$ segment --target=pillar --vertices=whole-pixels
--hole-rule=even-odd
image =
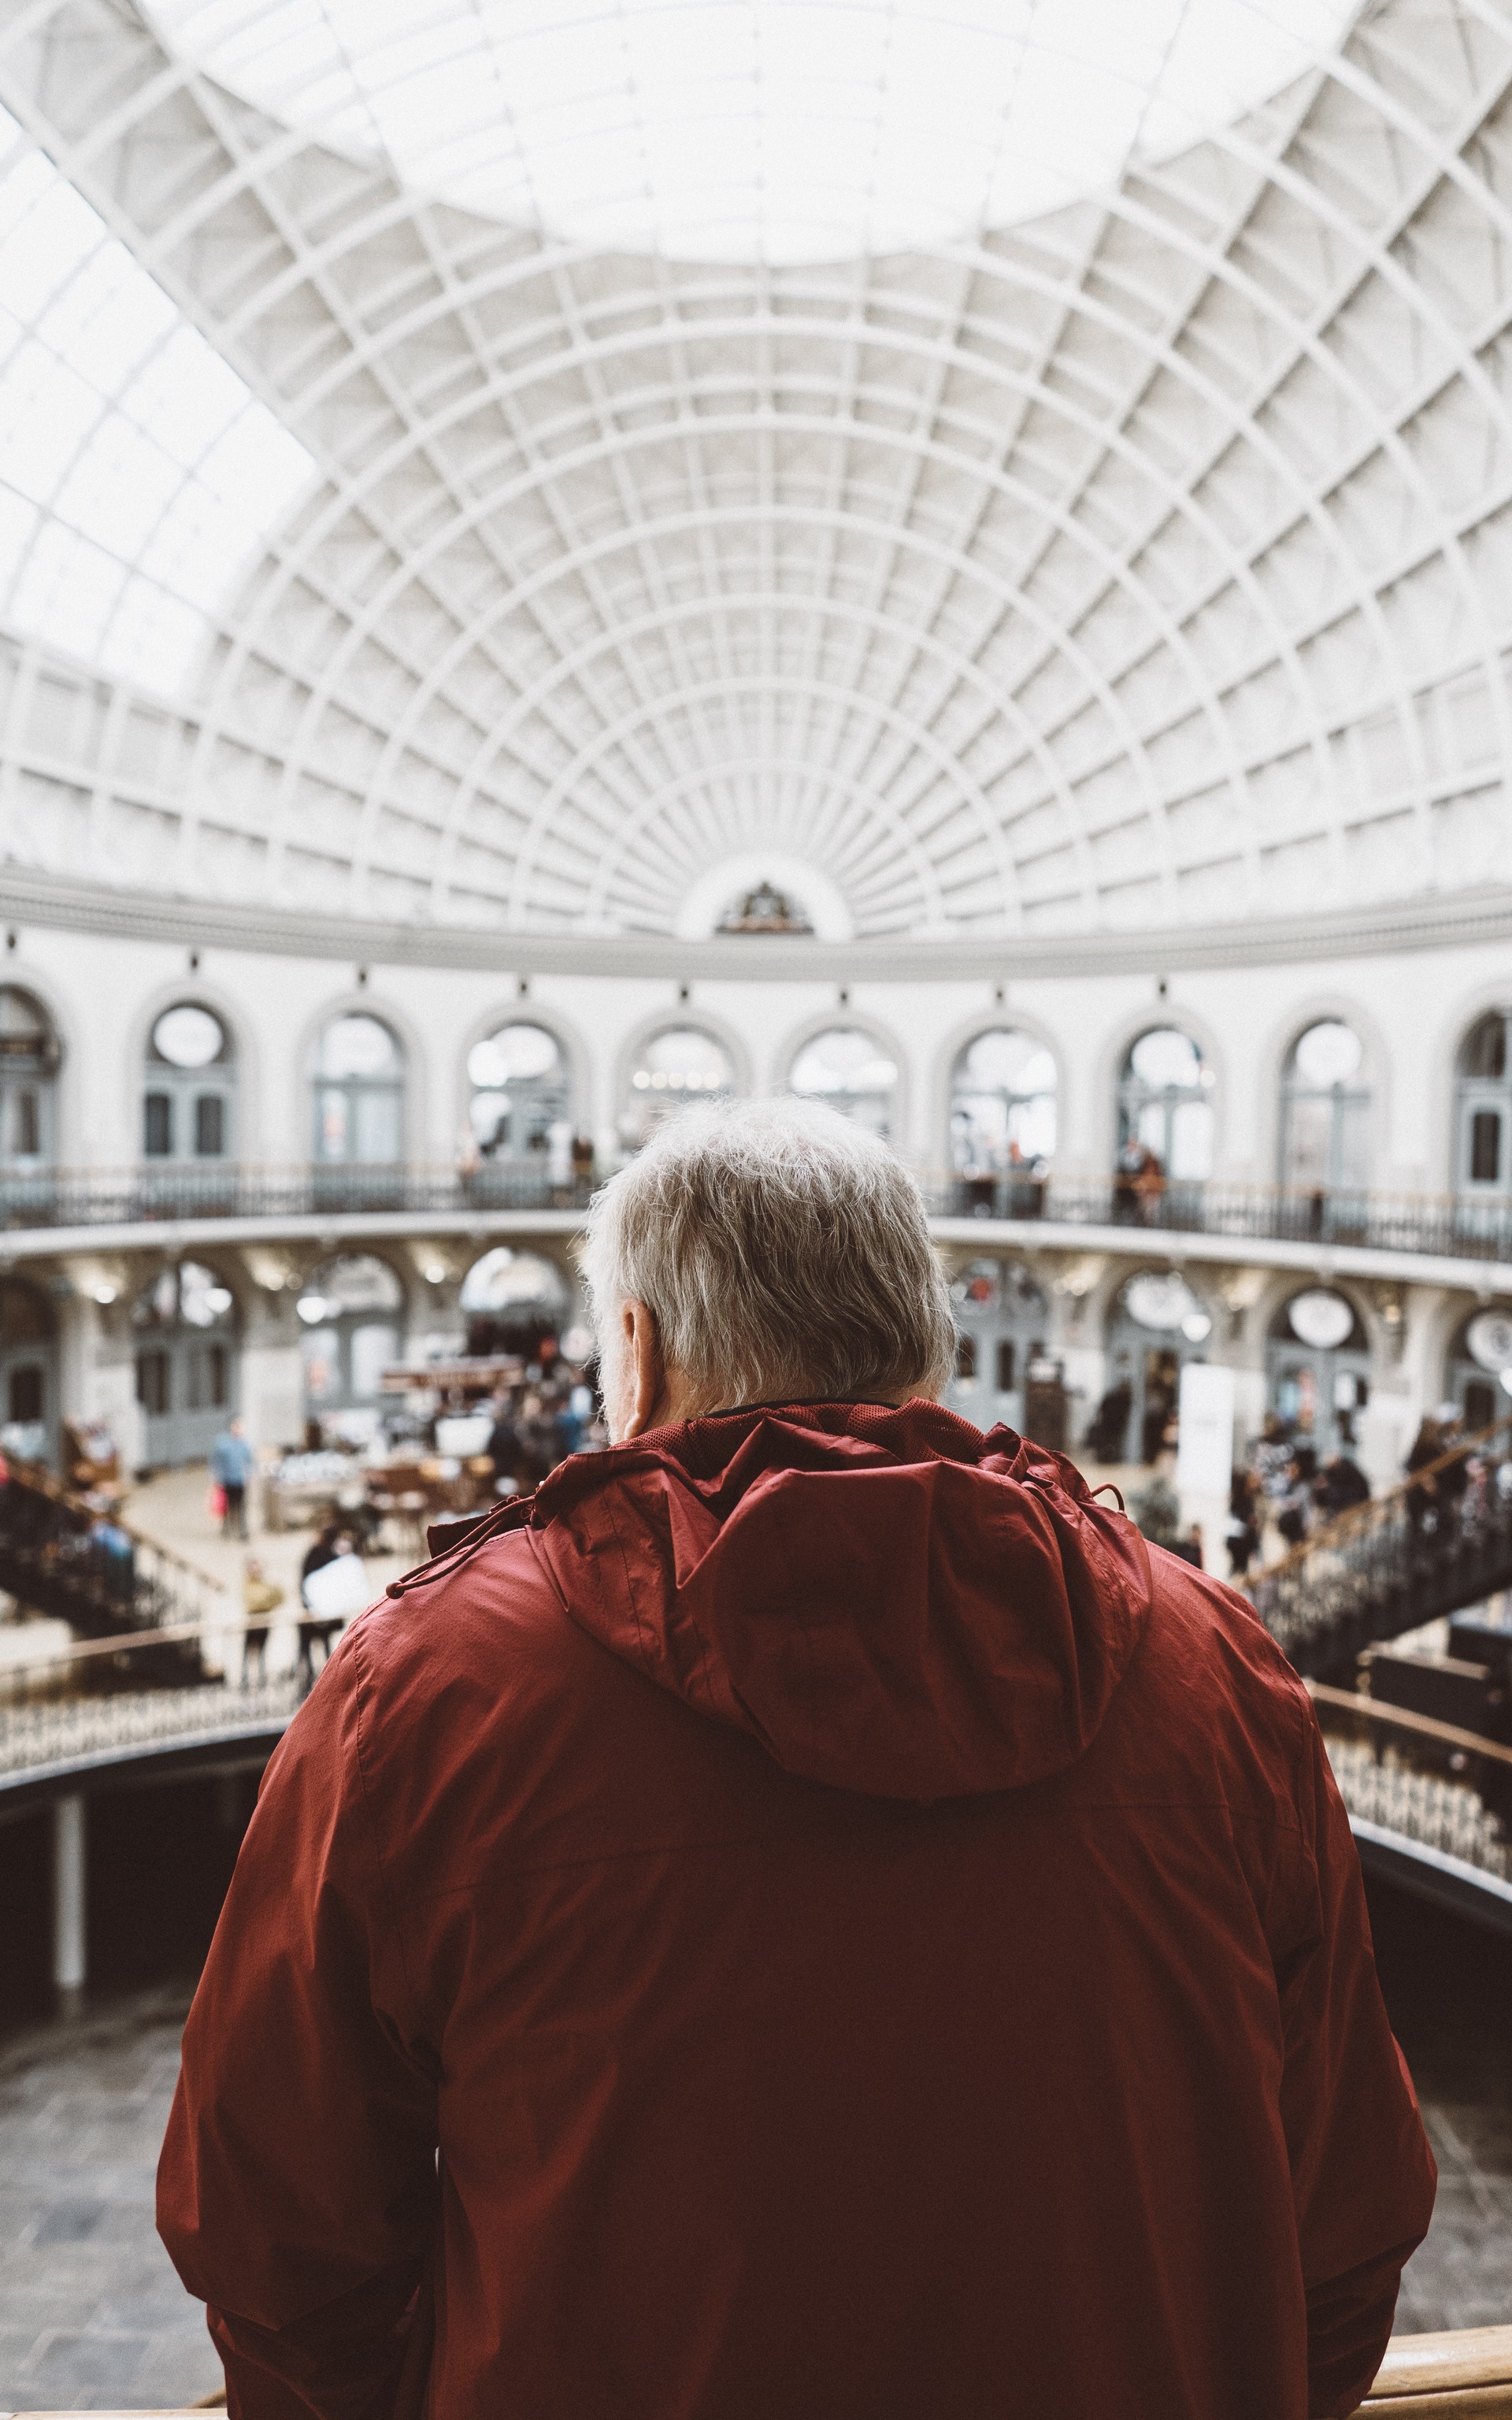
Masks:
[[[86,1974],[86,1853],[85,1801],[82,1792],[69,1792],[53,1803],[54,1885],[54,1979],[60,2014],[74,2015],[82,2009]]]

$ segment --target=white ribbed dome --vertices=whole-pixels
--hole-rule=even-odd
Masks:
[[[501,190],[465,209],[398,177],[424,172],[376,107],[365,137],[337,86],[233,49],[241,18],[298,30],[301,10],[56,0],[0,28],[0,98],[23,132],[0,163],[0,268],[37,255],[28,213],[51,210],[50,278],[17,285],[0,339],[0,610],[16,636],[4,743],[8,854],[50,874],[366,917],[552,931],[708,932],[764,877],[819,934],[1054,934],[1303,913],[1505,877],[1512,450],[1505,329],[1512,300],[1512,25],[1493,0],[1388,0],[1271,100],[1160,161],[1171,124],[1141,116],[1119,179],[1011,228],[988,224],[1012,198],[973,172],[975,225],[910,253],[777,263],[592,249],[593,223],[511,225]],[[128,342],[84,306],[135,277]],[[162,43],[174,29],[214,52],[237,93]],[[398,76],[349,60],[347,85],[393,98]],[[1091,23],[1077,0],[1041,0],[1034,25]],[[468,9],[477,39],[523,13]]]

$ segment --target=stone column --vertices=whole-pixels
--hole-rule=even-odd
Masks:
[[[82,1792],[69,1792],[53,1802],[54,1894],[54,1979],[59,2014],[77,2015],[82,2010],[86,1975],[86,1839],[85,1801]]]

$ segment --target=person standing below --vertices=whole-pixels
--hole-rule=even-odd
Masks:
[[[1388,2342],[1401,2268],[1429,2225],[1435,2167],[1378,1989],[1358,1857],[1307,1693],[1250,1607],[1093,1499],[1073,1465],[1001,1427],[987,1435],[937,1403],[954,1363],[951,1312],[918,1184],[881,1140],[811,1100],[700,1107],[670,1121],[596,1198],[586,1242],[611,1450],[570,1461],[360,1617],[272,1757],[190,2016],[159,2182],[159,2227],[187,2286],[205,2300],[240,2420],[328,2420],[420,2411],[457,2420],[1320,2420],[1354,2411]]]
[[[243,1604],[246,1625],[243,1634],[241,1685],[248,1688],[262,1685],[266,1676],[266,1657],[269,1631],[267,1619],[284,1604],[285,1590],[267,1576],[259,1560],[250,1557],[244,1561]]]
[[[209,1457],[209,1473],[212,1481],[222,1488],[224,1507],[222,1517],[222,1536],[248,1539],[246,1501],[249,1481],[256,1466],[255,1452],[244,1434],[243,1422],[239,1416],[233,1416],[213,1442]]]

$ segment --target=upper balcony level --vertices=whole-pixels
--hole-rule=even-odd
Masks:
[[[1227,1261],[1492,1289],[1512,1286],[1512,1195],[1425,1196],[1349,1188],[1247,1187],[1209,1182],[1067,1181],[1027,1168],[991,1174],[923,1171],[924,1194],[942,1241]],[[86,1170],[0,1170],[0,1264],[71,1252],[360,1235],[576,1231],[598,1181],[588,1157],[553,1171],[542,1155],[533,1165],[486,1159],[459,1168],[355,1161],[273,1168],[217,1160]]]

